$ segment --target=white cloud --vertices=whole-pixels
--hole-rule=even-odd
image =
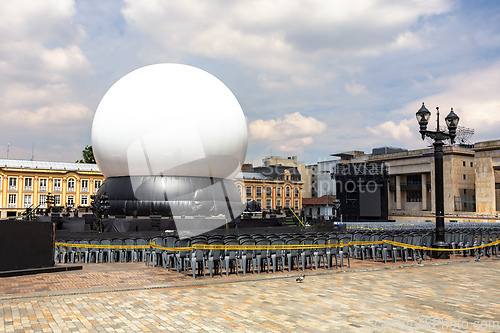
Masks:
[[[452,0],[395,2],[382,0],[366,2],[309,0],[305,1],[278,0],[271,2],[263,0],[232,2],[218,1],[200,2],[195,0],[154,2],[126,0],[126,5],[122,12],[130,27],[164,49],[171,59],[187,54],[231,60],[253,68],[266,75],[258,77],[264,88],[281,89],[297,86],[321,85],[335,74],[316,66],[336,55],[374,55],[391,48],[414,48],[419,39],[409,32],[422,16],[440,14],[450,10],[453,5]],[[275,75],[288,77],[277,81],[272,79]]]
[[[396,40],[392,43],[391,43],[390,47],[396,49],[400,49],[419,50],[428,47],[427,43],[415,33],[409,31],[405,31],[397,36]]]
[[[57,73],[62,72],[69,73],[67,72],[90,71],[91,69],[90,64],[83,54],[79,47],[75,45],[70,46],[65,48],[58,47],[54,49],[50,50],[46,49],[42,52],[41,56],[44,67],[48,71]]]
[[[346,82],[344,86],[346,91],[353,96],[355,96],[365,94],[367,93],[366,86],[356,83],[354,79],[350,82],[352,83],[348,83]]]
[[[414,125],[413,123],[410,124],[410,120],[402,120],[397,124],[392,121],[388,121],[381,124],[375,127],[368,127],[365,129],[373,135],[376,136],[377,140],[386,140],[402,142],[408,141],[415,137],[414,132],[415,132],[411,125]]]
[[[76,11],[74,0],[55,0],[39,1],[20,0],[0,2],[0,54],[1,58],[0,63],[0,122],[4,126],[1,133],[2,139],[16,143],[17,151],[26,153],[28,141],[34,140],[41,155],[52,156],[61,156],[68,153],[67,148],[81,145],[74,143],[85,133],[89,131],[93,113],[84,103],[79,91],[75,91],[74,82],[93,74],[93,69],[79,45],[85,37],[84,29],[73,21]],[[57,147],[63,138],[66,142],[60,152],[52,152],[50,147]]]
[[[250,122],[249,127],[250,139],[257,141],[265,141],[279,149],[286,152],[291,151],[302,151],[307,146],[311,145],[314,141],[314,137],[324,132],[327,128],[326,124],[312,117],[304,117],[298,112],[287,114],[281,119],[276,119],[264,120],[260,119]]]
[[[31,109],[12,109],[0,115],[0,121],[11,126],[20,126],[24,129],[40,129],[52,125],[63,126],[58,129],[60,130],[64,130],[65,126],[76,128],[83,122],[88,122],[92,120],[93,116],[93,112],[87,107],[80,104],[65,103],[53,105],[45,106],[33,110]]]
[[[301,138],[295,138],[285,141],[280,142],[277,146],[280,151],[287,152],[302,152],[305,147],[310,145],[313,143],[314,139],[311,137],[303,137]]]
[[[423,101],[432,114],[428,126],[428,130],[434,130],[436,126],[436,106],[440,106],[440,125],[445,126],[444,119],[453,107],[455,112],[460,118],[459,126],[474,129],[475,133],[471,140],[473,142],[494,138],[498,138],[500,123],[500,101],[498,93],[500,89],[500,61],[491,66],[484,68],[446,76],[437,79],[429,76],[428,81],[419,83],[423,86],[428,85],[441,92],[412,101],[394,113],[397,117],[402,115],[406,117],[398,122],[388,121],[376,126],[365,128],[368,132],[376,136],[377,140],[386,144],[390,144],[395,142],[404,143],[406,147],[413,147],[420,145],[419,128],[415,116]]]
[[[85,36],[83,28],[73,22],[72,17],[76,14],[74,0],[56,0],[38,1],[20,0],[18,1],[5,1],[0,3],[0,38],[2,42],[0,46],[2,76],[0,83],[9,84],[22,81],[25,85],[29,81],[35,84],[62,81],[66,80],[70,74],[88,74],[93,70],[78,44]]]

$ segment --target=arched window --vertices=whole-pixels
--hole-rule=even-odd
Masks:
[[[73,178],[69,178],[67,182],[68,191],[75,191],[75,179]]]

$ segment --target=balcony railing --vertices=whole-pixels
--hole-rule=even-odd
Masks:
[[[81,189],[81,193],[82,192],[88,193],[89,192],[89,188],[87,187],[82,187]]]
[[[17,203],[8,203],[8,208],[16,208],[17,207]]]
[[[47,191],[47,186],[40,186],[39,189],[39,191]]]
[[[11,185],[9,185],[9,190],[13,191],[17,191],[17,186]]]
[[[33,187],[31,186],[25,186],[24,189],[24,191],[32,191],[33,189]]]

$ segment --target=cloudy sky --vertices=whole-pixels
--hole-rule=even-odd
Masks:
[[[31,159],[33,144],[37,160],[74,161],[80,157],[82,149],[89,143],[93,115],[102,97],[114,82],[129,72],[142,66],[165,62],[183,63],[201,68],[216,76],[231,89],[239,101],[248,120],[250,137],[247,161],[258,165],[266,155],[298,156],[299,160],[309,163],[328,159],[330,154],[350,150],[371,151],[372,147],[393,146],[413,149],[425,147],[427,143],[420,139],[415,114],[423,100],[434,116],[436,106],[440,106],[443,119],[452,107],[460,117],[461,125],[475,130],[472,141],[500,139],[500,1],[417,0],[413,1],[377,0],[356,1],[292,0],[203,1],[101,0],[7,0],[0,3],[0,158],[6,158],[9,145],[9,158]]]

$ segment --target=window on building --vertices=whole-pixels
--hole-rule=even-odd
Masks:
[[[463,179],[466,180],[466,174],[463,174]]]
[[[62,180],[58,178],[53,180],[53,191],[55,191],[60,192],[62,189]]]
[[[294,203],[294,209],[297,210],[299,209],[299,200],[295,200]]]
[[[461,196],[455,196],[454,199],[454,209],[455,211],[474,212],[476,211],[476,207],[475,196],[471,195],[465,195]]]
[[[46,178],[42,178],[40,179],[39,180],[39,191],[47,191],[47,186],[48,180]]]
[[[276,207],[277,209],[281,209],[281,200],[277,200]]]
[[[9,190],[17,190],[17,178],[11,178],[13,177],[9,178]]]
[[[252,197],[252,188],[251,186],[247,186],[246,189],[246,196],[248,197]]]
[[[470,162],[470,167],[473,167],[473,162]]]
[[[422,202],[422,191],[412,190],[411,191],[407,191],[406,194],[407,202]]]
[[[89,192],[89,181],[87,180],[81,180],[81,192]]]
[[[71,192],[74,192],[75,190],[75,179],[73,178],[69,178],[67,181],[67,190]]]
[[[71,195],[67,197],[67,206],[73,207],[75,203],[75,197]]]
[[[9,194],[8,197],[8,207],[11,208],[16,208],[17,206],[17,194]]]
[[[272,188],[270,187],[266,187],[266,196],[272,196]]]
[[[261,208],[262,210],[262,200],[261,199],[257,199],[256,201]]]
[[[467,166],[466,165],[466,161],[463,161],[463,167]]]
[[[88,196],[86,195],[82,195],[81,198],[81,206],[88,206]]]
[[[27,191],[32,191],[33,189],[33,178],[24,178],[24,190]]]
[[[277,194],[275,194],[279,197],[281,197],[282,193],[281,195],[282,188],[280,187],[279,187],[277,189]]]
[[[94,183],[94,192],[97,192],[99,189],[102,183],[100,180],[95,180]]]
[[[256,196],[261,197],[262,195],[262,187],[258,186],[257,188],[256,186]]]
[[[26,194],[24,195],[23,206],[24,208],[28,208],[32,206],[32,195],[30,194]]]
[[[421,175],[408,175],[407,178],[407,184],[410,185],[421,185],[422,183],[422,179]]]
[[[285,189],[285,193],[286,197],[290,197],[290,191],[291,193],[290,188],[291,187],[286,187]]]
[[[54,200],[54,205],[57,206],[61,206],[61,195],[55,195],[53,196]]]
[[[46,194],[40,194],[39,197],[39,204],[41,208],[46,208],[47,206],[46,202],[47,196]]]
[[[286,200],[285,203],[285,208],[289,208],[290,206],[290,200]]]
[[[272,209],[272,204],[271,199],[266,199],[266,205],[265,209]]]
[[[294,191],[294,197],[297,198],[299,197],[299,188],[295,188]]]
[[[0,175],[0,191],[2,189],[3,179]]]
[[[238,192],[239,192],[241,198],[242,192],[242,186],[241,185],[237,185]]]

